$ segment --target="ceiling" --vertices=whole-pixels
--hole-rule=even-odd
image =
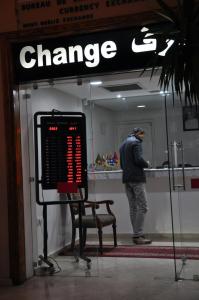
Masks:
[[[77,97],[83,100],[83,105],[88,105],[91,101],[98,105],[110,110],[115,111],[138,110],[145,110],[149,111],[153,110],[158,110],[162,109],[164,97],[160,94],[160,90],[158,86],[159,74],[158,70],[151,80],[150,76],[152,71],[147,71],[143,74],[141,74],[141,71],[136,71],[132,72],[122,73],[100,76],[78,80],[79,79],[68,81],[67,83],[63,81],[56,84],[55,87],[60,90],[69,94],[75,95]],[[100,81],[103,83],[95,87],[89,84],[93,81]],[[145,105],[145,107],[140,108],[136,107],[141,105]],[[128,89],[130,85],[133,89]],[[118,90],[116,91],[109,91],[112,90]]]
[[[95,76],[88,78],[79,78],[67,80],[63,79],[59,80],[37,83],[39,88],[46,88],[50,86],[70,95],[72,95],[82,100],[83,104],[86,105],[94,101],[95,104],[114,111],[123,111],[135,109],[150,110],[158,110],[162,109],[164,97],[160,94],[160,90],[158,86],[159,74],[159,70],[150,79],[151,71],[149,70],[143,74],[139,71],[104,75],[100,76]],[[102,82],[99,86],[94,86],[90,84],[93,81],[100,81]],[[142,108],[138,108],[139,105],[146,105]]]
[[[121,74],[122,73],[101,76],[95,77],[86,78],[81,79],[81,83],[79,79],[68,81],[61,81],[57,82],[56,87],[61,90],[66,92],[70,91],[78,97],[82,98],[82,92],[87,93],[86,84],[90,90],[90,82],[95,81],[102,81],[102,84],[98,86],[92,86],[91,95],[94,100],[98,99],[113,98],[120,92],[113,92],[109,91],[105,88],[108,86],[114,86],[121,87],[121,91],[124,85],[132,84],[136,84],[140,86],[140,90],[134,90],[126,91],[122,94],[125,96],[137,96],[146,94],[150,94],[151,91],[155,91],[159,90],[157,86],[158,74],[150,80],[150,73],[148,72],[141,76],[141,71],[131,73],[130,72]],[[84,94],[85,96],[88,94]]]

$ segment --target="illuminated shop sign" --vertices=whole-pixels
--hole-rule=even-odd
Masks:
[[[69,37],[64,37],[40,41],[41,42],[29,42],[21,44],[17,44],[13,45],[13,52],[15,68],[15,76],[16,82],[24,82],[34,80],[91,74],[106,72],[126,70],[141,68],[148,66],[157,48],[157,40],[149,33],[147,27],[140,30],[145,33],[144,38],[140,39],[139,34],[139,30],[122,30],[116,31],[99,33],[81,36]],[[165,47],[162,51],[158,53],[159,57],[164,56],[166,52],[171,47],[174,42],[172,39],[165,41]]]
[[[71,117],[56,116],[50,117],[43,116],[41,119],[41,148],[42,170],[42,189],[57,189],[59,183],[66,183],[69,185],[75,185],[79,187],[85,187],[87,180],[86,170],[87,166],[86,155],[86,142],[85,123],[85,119],[83,118],[71,116]]]
[[[26,46],[21,49],[20,54],[20,65],[24,68],[28,68],[26,69],[32,68],[36,65],[39,67],[67,64],[75,63],[84,62],[86,67],[91,68],[98,66],[100,62],[100,57],[107,59],[113,58],[116,54],[117,48],[115,41],[106,41],[100,46],[99,43],[91,44],[86,45],[84,49],[81,45],[69,46],[68,48],[62,47],[55,48],[52,52],[48,49],[45,49],[42,44],[37,45],[35,48],[31,46]]]

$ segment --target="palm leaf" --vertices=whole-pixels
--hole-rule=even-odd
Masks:
[[[172,22],[175,23],[175,21],[170,17],[160,12],[156,11],[156,15],[157,14],[163,17],[163,18]]]
[[[153,59],[153,63],[150,62],[152,66],[151,79],[157,70],[157,65],[161,65],[161,71],[159,79],[159,85],[161,89],[167,90],[171,88],[173,93],[176,92],[182,102],[181,96],[184,92],[184,98],[185,104],[191,106],[194,104],[199,106],[199,55],[198,57],[199,49],[199,5],[196,5],[196,0],[177,0],[177,8],[173,10],[162,0],[156,0],[162,11],[156,13],[160,15],[169,22],[169,25],[160,29],[155,30],[149,38],[155,38],[157,41],[157,45],[156,54]],[[168,39],[172,39],[175,41],[164,57],[161,62],[158,54],[163,49],[165,49],[165,41]],[[141,72],[144,73],[145,69]]]
[[[156,0],[159,5],[165,13],[167,17],[168,17],[173,20],[174,23],[178,24],[178,18],[175,12],[162,0]]]

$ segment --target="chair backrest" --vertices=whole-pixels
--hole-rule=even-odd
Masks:
[[[69,203],[71,215],[72,221],[74,221],[75,220],[75,216],[79,214],[79,204],[77,203],[70,202],[72,203]],[[68,200],[82,200],[83,198],[83,194],[81,189],[79,188],[77,193],[67,193],[67,196]],[[82,211],[82,215],[85,215],[85,208],[83,204],[81,204]]]

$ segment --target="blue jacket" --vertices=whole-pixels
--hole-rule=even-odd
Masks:
[[[148,168],[148,163],[143,159],[142,154],[143,154],[142,147],[142,140],[137,137],[133,135],[129,135],[125,141],[122,144],[120,148],[120,161],[121,167],[123,171],[123,183],[132,182],[146,182],[146,177],[144,172],[144,168]]]

